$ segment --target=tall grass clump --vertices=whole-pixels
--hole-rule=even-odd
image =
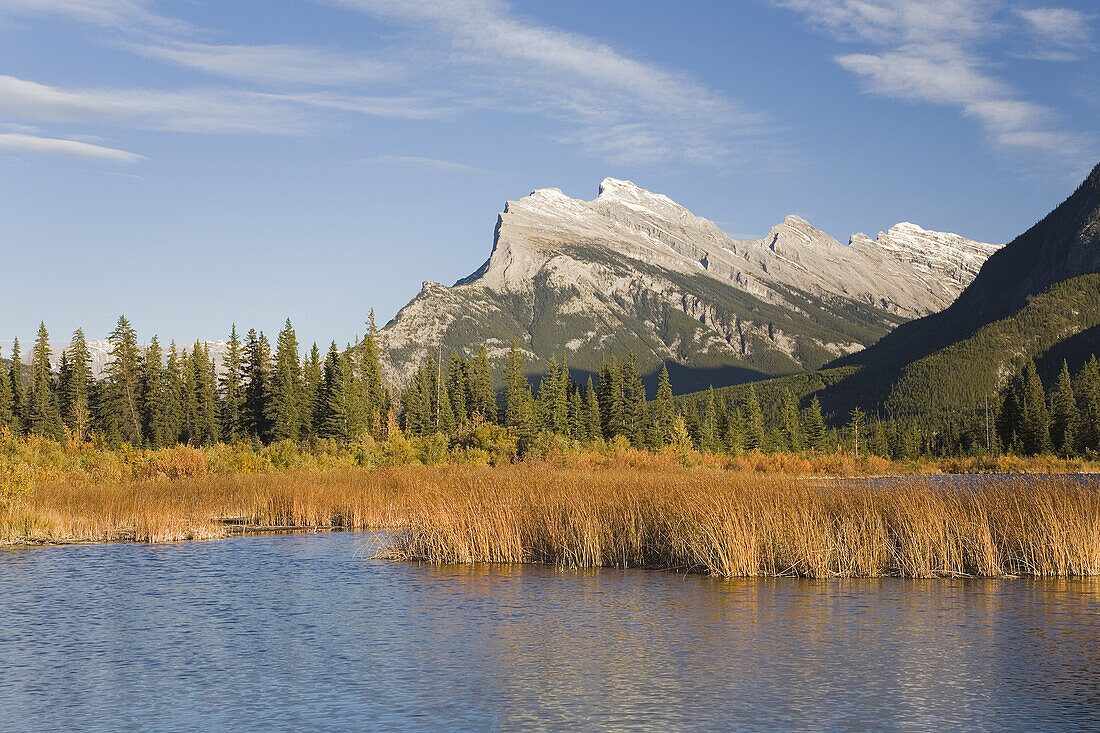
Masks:
[[[407,502],[405,526],[390,535],[381,555],[392,559],[452,563],[481,562],[543,562],[568,567],[644,567],[708,573],[725,577],[786,576],[815,577],[1068,576],[1100,574],[1100,490],[1070,478],[977,479],[964,486],[913,478],[877,487],[864,481],[804,480],[789,476],[682,468],[619,470],[576,469],[530,464],[492,470],[457,470],[430,491],[415,491]]]

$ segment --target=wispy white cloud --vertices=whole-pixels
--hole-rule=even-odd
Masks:
[[[814,29],[843,41],[870,46],[867,52],[837,55],[836,62],[859,77],[867,92],[900,100],[955,106],[964,115],[979,121],[992,143],[1002,148],[1037,152],[1079,168],[1081,159],[1091,159],[1094,142],[1089,134],[1067,129],[1056,110],[1027,100],[1020,91],[995,75],[997,64],[983,50],[1010,31],[1010,24],[1024,18],[1033,25],[1045,25],[1047,37],[1068,37],[1067,15],[1048,8],[1041,11],[1011,10],[1000,0],[773,0],[777,5],[801,12]]]
[[[1013,11],[1025,21],[1028,29],[1035,42],[1035,48],[1029,56],[1036,59],[1051,61],[1071,61],[1080,57],[1082,51],[1087,49],[1091,40],[1090,16],[1073,9],[1061,7],[1044,7],[1040,8],[1017,8]]]
[[[42,137],[20,133],[0,133],[0,148],[22,152],[42,153],[59,155],[117,163],[134,163],[146,160],[144,156],[118,149],[75,140]]]
[[[765,116],[747,110],[733,100],[682,73],[639,60],[585,36],[541,25],[517,15],[508,4],[494,0],[454,0],[448,3],[425,0],[335,0],[340,4],[382,19],[407,25],[414,33],[431,34],[438,49],[437,56],[424,60],[423,75],[437,77],[443,69],[450,87],[464,95],[469,105],[488,107],[504,111],[550,115],[569,130],[556,138],[618,163],[676,159],[700,163],[721,163],[742,152],[741,138],[762,136]]]
[[[150,8],[153,4],[152,0],[0,0],[0,19],[33,16],[52,16],[66,18],[106,28],[118,29],[132,27],[180,31],[187,28],[186,24],[153,12]]]
[[[362,159],[358,162],[365,165],[374,166],[409,168],[435,172],[471,174],[482,176],[499,176],[496,172],[482,168],[450,161],[426,157],[414,156],[383,155],[374,157]]]
[[[351,83],[390,80],[400,75],[401,71],[395,63],[378,60],[357,55],[282,44],[260,45],[222,45],[168,40],[157,43],[129,44],[130,48],[143,55],[215,75],[252,81],[267,85],[282,86],[288,85],[333,86]]]

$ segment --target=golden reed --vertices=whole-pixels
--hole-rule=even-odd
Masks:
[[[685,466],[676,456],[629,453],[491,467],[463,465],[418,466],[378,469],[292,470],[280,473],[230,474],[103,481],[80,473],[41,474],[30,493],[0,509],[0,542],[129,540],[155,542],[221,537],[235,530],[234,525],[387,530],[379,556],[395,559],[448,563],[489,562],[542,562],[568,567],[644,567],[708,573],[725,577],[780,576],[830,577],[1043,576],[1071,576],[1100,574],[1100,489],[1073,477],[966,478],[966,485],[949,486],[913,476],[874,489],[865,482],[767,472],[763,467],[715,461]]]

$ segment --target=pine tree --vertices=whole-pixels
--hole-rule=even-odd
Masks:
[[[760,404],[754,387],[750,385],[746,399],[745,414],[745,450],[763,450],[765,433],[763,422],[763,416]]]
[[[103,401],[108,435],[113,439],[134,445],[141,443],[143,433],[139,409],[140,375],[140,357],[136,334],[123,314],[108,338],[110,345],[110,357],[105,369],[106,376],[103,389]]]
[[[619,435],[629,438],[626,421],[626,414],[625,393],[623,385],[623,371],[622,366],[614,356],[608,363],[602,363],[599,384],[598,385],[604,436],[609,439]]]
[[[91,367],[91,358],[83,330],[79,328],[73,334],[68,352],[67,363],[68,376],[65,382],[64,398],[65,408],[63,415],[66,424],[77,442],[84,442],[90,433],[92,421],[90,395],[93,379]]]
[[[1052,399],[1051,422],[1051,437],[1052,445],[1059,455],[1066,457],[1071,455],[1075,452],[1078,415],[1077,399],[1072,384],[1067,363],[1064,361]]]
[[[1022,447],[1025,453],[1032,455],[1039,454],[1050,450],[1050,416],[1046,405],[1044,388],[1032,359],[1025,364],[1020,385],[1022,390],[1020,402],[1022,406]]]
[[[782,409],[782,432],[788,449],[795,452],[800,452],[803,448],[803,438],[798,403],[798,401],[789,388],[784,390]]]
[[[513,339],[511,348],[507,356],[505,368],[505,425],[517,429],[526,419],[523,413],[530,391],[524,372],[524,358],[519,350],[517,340]]]
[[[480,415],[485,422],[497,423],[499,410],[493,385],[492,373],[486,348],[481,346],[471,368],[470,386],[471,400],[471,413]]]
[[[452,349],[447,374],[446,386],[450,401],[450,406],[456,425],[461,426],[466,424],[470,418],[469,366],[466,360],[460,357],[457,350]]]
[[[855,456],[858,458],[860,453],[860,440],[865,437],[865,429],[867,420],[866,413],[856,405],[850,412],[848,427],[849,433],[852,437]],[[866,452],[866,445],[864,449]]]
[[[558,407],[561,384],[559,378],[559,372],[556,358],[551,356],[547,363],[546,372],[540,382],[538,397],[540,412],[542,416],[541,424],[543,428],[555,433],[562,434],[564,426],[559,421],[559,414]]]
[[[154,429],[158,406],[158,392],[164,380],[163,356],[158,337],[154,335],[145,351],[141,364],[140,377],[139,381],[140,385],[140,412],[145,433],[144,438],[147,445],[153,449],[165,447],[160,441],[162,436]]]
[[[366,395],[367,422],[370,432],[377,438],[383,438],[386,428],[386,415],[389,409],[389,396],[384,386],[377,339],[378,335],[373,308],[368,319],[368,332],[363,342],[361,358],[362,378]]]
[[[13,432],[18,433],[24,429],[27,407],[26,392],[23,375],[20,349],[18,337],[13,342],[9,380],[12,396],[13,426]]]
[[[271,365],[271,355],[269,343],[261,331],[258,335],[254,329],[249,331],[246,343],[244,373],[244,423],[250,436],[265,443],[270,441],[271,433],[268,404],[270,399]]]
[[[337,414],[341,400],[335,393],[341,388],[338,372],[339,368],[339,353],[336,344],[332,342],[321,368],[321,378],[312,418],[314,432],[321,438],[337,438],[341,431],[342,423]]]
[[[585,440],[590,441],[596,441],[602,438],[602,432],[600,407],[596,390],[591,377],[589,377],[585,391],[583,414],[583,420]]]
[[[302,398],[303,392],[299,350],[294,330],[289,317],[277,340],[274,371],[272,375],[270,401],[268,405],[272,440],[299,440],[304,423],[304,415],[302,409]]]
[[[723,441],[726,451],[735,456],[739,455],[744,446],[745,440],[745,431],[743,414],[740,408],[736,408],[731,411],[728,417],[726,430]]]
[[[826,444],[826,429],[819,400],[815,395],[810,405],[802,414],[802,428],[806,446],[817,451],[824,451]]]
[[[48,331],[41,322],[35,346],[32,351],[32,358],[30,370],[30,389],[28,393],[28,429],[33,434],[57,440],[63,439],[63,431],[56,393],[54,389],[50,358],[51,354]]]
[[[673,422],[676,416],[675,407],[668,369],[665,365],[660,373],[654,407],[654,421],[658,437],[662,445],[670,445],[672,438],[671,431]]]
[[[1100,362],[1094,354],[1084,366],[1078,376],[1078,385],[1076,391],[1080,402],[1079,435],[1079,445],[1083,451],[1100,451]]]
[[[313,418],[316,412],[321,386],[323,369],[318,346],[315,342],[311,348],[309,357],[303,366],[302,373],[303,388],[301,410],[303,421],[303,428],[302,438],[312,440],[317,437],[315,422]]]
[[[179,443],[181,439],[183,416],[183,406],[181,400],[183,392],[183,384],[182,365],[176,344],[172,342],[169,349],[168,356],[164,369],[160,371],[158,381],[153,391],[150,429],[151,443],[155,446],[170,446]]]
[[[226,354],[222,365],[223,371],[220,380],[221,405],[220,409],[221,423],[221,433],[224,440],[232,444],[245,438],[248,432],[246,426],[244,388],[242,384],[244,361],[244,349],[239,339],[235,324],[232,324]]]
[[[181,359],[182,377],[180,399],[182,407],[182,419],[181,441],[193,446],[201,444],[201,437],[198,371],[195,364],[196,354],[200,347],[197,341],[189,353],[185,348],[181,353]]]
[[[196,396],[196,418],[195,433],[196,443],[200,445],[212,445],[220,441],[220,423],[218,413],[217,380],[216,368],[210,353],[209,345],[205,343],[196,343],[192,353],[192,366],[194,373]]]
[[[711,453],[718,453],[721,447],[719,439],[716,401],[713,385],[708,391],[704,409],[704,413],[699,432],[699,447],[701,451]]]

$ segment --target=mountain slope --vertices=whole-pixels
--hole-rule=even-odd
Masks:
[[[862,366],[859,372],[825,391],[821,403],[835,414],[845,414],[853,405],[903,416],[933,416],[974,409],[977,400],[987,398],[1028,358],[1040,358],[1050,350],[1075,354],[1096,341],[1094,328],[1099,321],[1100,279],[1092,274],[1100,271],[1100,164],[1079,188],[1049,215],[989,258],[977,277],[947,310],[905,324],[867,350],[834,362],[834,366]]]
[[[644,373],[653,374],[667,361],[681,388],[732,383],[815,368],[871,344],[905,320],[939,310],[952,302],[996,246],[925,230],[910,224],[898,225],[874,241],[856,234],[847,247],[795,216],[788,217],[759,241],[736,241],[663,195],[650,193],[626,181],[605,178],[595,201],[576,200],[555,189],[541,189],[518,201],[509,202],[497,222],[492,255],[477,271],[450,287],[429,283],[380,333],[387,371],[397,383],[419,359],[455,348],[470,356],[484,343],[493,359],[501,358],[515,337],[526,352],[533,373],[542,370],[541,359],[566,353],[572,369],[594,373],[603,357],[637,352]]]

